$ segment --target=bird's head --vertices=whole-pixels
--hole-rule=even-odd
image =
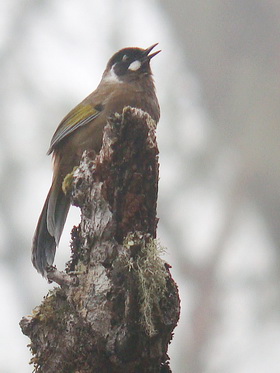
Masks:
[[[150,66],[150,60],[156,55],[160,52],[160,50],[150,54],[153,49],[158,43],[157,43],[146,49],[136,48],[126,48],[122,49],[113,55],[109,61],[103,75],[103,79],[107,82],[128,82],[133,81],[139,79],[144,76],[149,76],[152,74]]]

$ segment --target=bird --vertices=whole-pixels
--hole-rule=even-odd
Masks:
[[[32,241],[32,262],[35,268],[42,276],[46,277],[48,268],[52,266],[70,206],[70,197],[64,193],[62,186],[64,178],[78,166],[85,150],[92,151],[98,154],[102,146],[103,130],[109,117],[116,113],[121,114],[126,106],[138,108],[149,114],[153,120],[157,123],[160,117],[160,109],[155,89],[154,81],[150,65],[150,60],[161,51],[151,53],[158,43],[145,49],[134,47],[123,48],[110,57],[98,87],[62,119],[51,140],[47,154],[53,156],[53,176],[51,186],[42,209]]]

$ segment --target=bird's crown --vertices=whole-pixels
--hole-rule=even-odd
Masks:
[[[146,49],[136,48],[126,48],[122,49],[113,55],[109,61],[103,76],[103,78],[109,81],[110,80],[120,81],[134,79],[143,74],[151,75],[150,62],[151,58],[158,54],[160,51],[155,52],[151,54],[150,53],[152,50],[158,43],[157,43]]]

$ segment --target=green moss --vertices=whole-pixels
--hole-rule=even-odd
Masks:
[[[55,329],[57,326],[61,327],[61,323],[65,318],[65,313],[69,311],[69,305],[66,299],[64,292],[61,288],[52,289],[44,299],[40,306],[36,307],[33,311],[33,318],[38,319],[41,323],[50,325],[52,323]]]
[[[126,240],[124,242],[124,247],[131,249],[134,247],[139,247],[139,250],[135,258],[131,257],[131,252],[127,251],[126,255],[126,266],[136,274],[138,282],[139,298],[141,318],[141,322],[147,334],[151,337],[157,333],[154,323],[154,317],[155,313],[158,313],[160,300],[164,297],[166,290],[166,281],[167,273],[164,264],[164,262],[160,257],[164,250],[156,239],[144,239],[144,236],[138,233],[134,233],[127,236]]]

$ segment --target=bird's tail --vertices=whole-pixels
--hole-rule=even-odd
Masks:
[[[32,250],[32,263],[39,273],[46,277],[46,267],[53,264],[57,245],[58,245],[70,206],[69,198],[65,195],[61,188],[61,183],[56,178],[53,182],[47,197],[40,216],[38,222],[33,239]]]

